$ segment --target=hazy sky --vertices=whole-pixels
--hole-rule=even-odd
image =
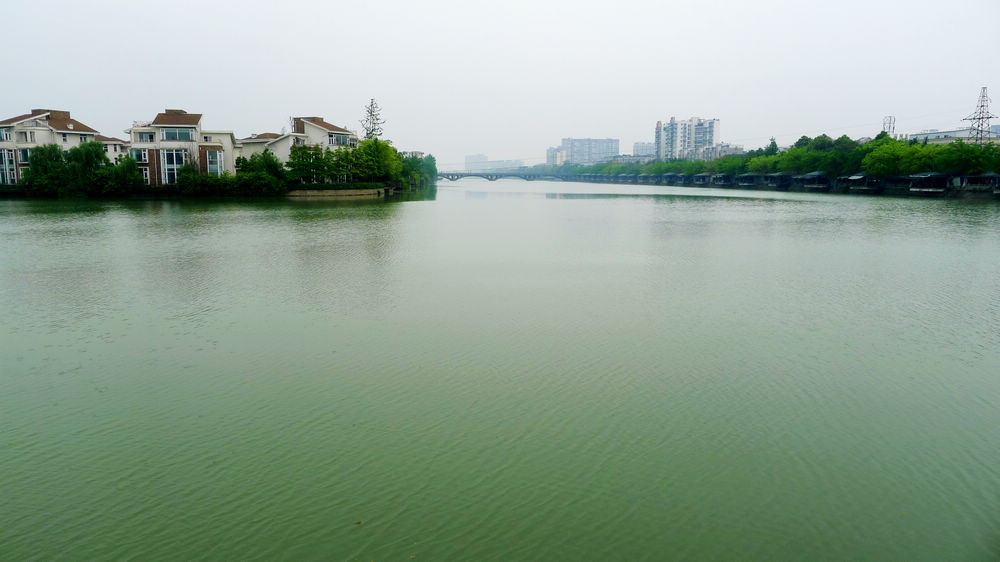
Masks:
[[[980,86],[988,86],[1000,105],[1000,62],[995,31],[1000,15],[1000,0],[843,0],[669,1],[509,0],[504,2],[355,0],[348,2],[69,1],[29,2],[6,0],[2,19],[7,47],[2,112],[4,119],[40,107],[71,110],[76,119],[119,138],[133,120],[149,120],[167,106],[204,114],[204,127],[234,131],[239,138],[263,131],[280,131],[290,116],[315,115],[357,131],[367,100],[374,97],[383,108],[386,135],[398,149],[433,152],[441,169],[462,169],[466,154],[485,153],[492,159],[522,159],[531,164],[543,162],[546,148],[566,137],[620,138],[622,153],[630,153],[634,141],[652,141],[655,121],[695,116],[720,118],[722,140],[755,148],[774,136],[783,146],[803,135],[873,135],[886,115],[897,116],[897,133],[958,126],[974,110]]]

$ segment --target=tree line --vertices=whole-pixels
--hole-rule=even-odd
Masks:
[[[283,163],[270,151],[237,158],[234,173],[226,171],[220,175],[201,173],[196,161],[190,161],[178,170],[176,185],[153,188],[146,185],[138,163],[127,155],[114,164],[109,159],[101,142],[88,142],[64,151],[56,144],[31,149],[28,166],[19,183],[30,196],[64,196],[119,197],[142,193],[173,192],[191,196],[221,196],[232,195],[255,196],[282,195],[293,189],[348,189],[392,187],[407,189],[421,189],[435,182],[437,174],[434,156],[404,158],[389,142],[375,138],[360,141],[357,147],[332,150],[328,147],[308,146],[293,146],[288,163]]]
[[[980,174],[993,171],[1000,172],[1000,148],[997,144],[971,145],[958,140],[946,145],[922,143],[914,140],[894,139],[882,131],[878,136],[868,142],[860,143],[845,136],[834,139],[824,133],[814,138],[803,136],[791,147],[781,152],[773,138],[767,147],[756,149],[741,155],[726,156],[713,161],[681,160],[659,161],[643,164],[605,162],[588,166],[569,164],[557,167],[538,166],[542,172],[573,175],[592,174],[615,176],[623,174],[646,174],[655,175],[673,173],[687,175],[707,173],[735,176],[748,173],[760,175],[781,172],[800,174],[819,171],[831,178],[860,173],[883,179],[925,172],[940,172],[955,176]]]

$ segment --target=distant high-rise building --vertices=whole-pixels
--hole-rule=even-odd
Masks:
[[[633,156],[654,156],[656,153],[656,142],[635,142],[633,145]]]
[[[546,162],[551,165],[560,165],[565,163],[586,164],[591,164],[609,160],[619,155],[619,139],[563,138],[560,146],[548,148]]]
[[[679,121],[672,117],[667,123],[657,121],[655,135],[655,154],[658,159],[665,160],[684,158],[699,158],[700,153],[706,148],[715,145],[719,137],[719,119],[704,119],[693,117],[687,120]]]
[[[489,160],[487,156],[482,154],[465,156],[465,169],[469,172],[479,172],[506,169],[518,168],[523,166],[523,161],[519,160],[507,160],[493,161]]]
[[[700,150],[694,159],[705,160],[713,160],[727,156],[734,155],[741,155],[746,153],[741,145],[733,145],[726,143],[720,143],[715,145],[705,147]]]
[[[483,154],[476,154],[474,155],[467,155],[465,158],[465,167],[466,171],[481,171],[488,161],[488,157]]]

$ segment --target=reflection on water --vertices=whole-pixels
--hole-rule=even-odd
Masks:
[[[160,558],[420,559],[988,559],[997,555],[1000,400],[1000,207],[991,201],[919,200],[638,186],[466,180],[441,184],[430,200],[364,201],[0,202],[0,448],[0,482],[6,515],[0,531],[0,558]]]

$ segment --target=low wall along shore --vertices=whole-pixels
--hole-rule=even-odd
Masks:
[[[376,189],[354,189],[332,190],[316,190],[312,189],[294,190],[288,192],[287,196],[291,198],[380,198],[385,196],[385,188],[378,188]]]

